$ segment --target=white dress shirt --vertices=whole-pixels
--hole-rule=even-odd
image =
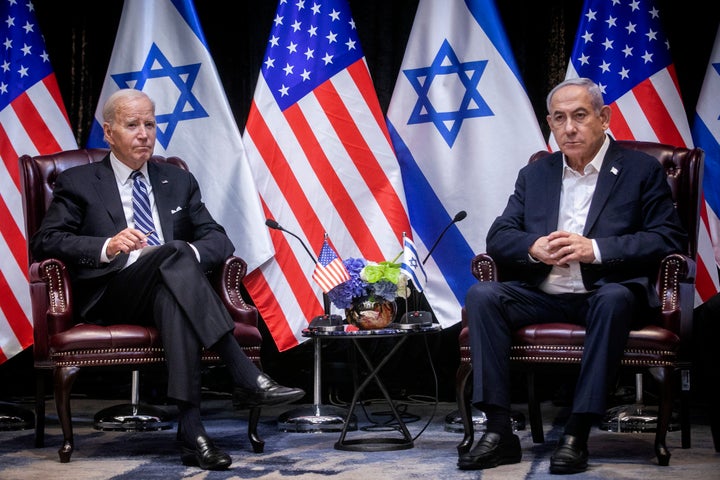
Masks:
[[[604,158],[609,146],[609,138],[606,136],[602,146],[594,158],[584,169],[582,173],[575,171],[568,164],[563,154],[563,173],[557,229],[568,232],[583,235],[588,213]],[[583,293],[587,292],[583,284],[579,262],[575,261],[569,263],[567,267],[553,266],[549,274],[540,286],[541,290],[550,294],[573,293]],[[601,263],[601,255],[595,240],[591,240],[595,257],[594,263]]]

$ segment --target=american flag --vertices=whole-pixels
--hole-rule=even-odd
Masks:
[[[319,245],[327,231],[341,255],[377,261],[395,257],[402,248],[401,232],[410,230],[400,172],[348,4],[345,0],[329,0],[310,2],[281,0],[277,9],[244,134],[246,149],[266,217],[275,218],[309,245]],[[290,241],[279,231],[271,231],[275,253],[274,258],[247,276],[245,285],[281,352],[305,340],[301,333],[310,319],[324,312],[322,293],[310,279],[314,263],[309,262],[300,242]]]
[[[342,261],[326,240],[325,240],[321,248],[315,268],[312,275],[312,279],[320,286],[325,294],[335,287],[350,279],[350,276]]]
[[[36,155],[77,148],[55,77],[36,18],[32,3],[13,0],[1,0],[0,5],[0,147],[2,166],[0,172],[0,295],[0,364],[32,344],[33,339],[28,280],[28,263],[18,167],[18,157],[23,154]]]
[[[585,0],[581,18],[567,73],[567,78],[589,77],[601,86],[606,103],[612,108],[610,132],[616,139],[654,141],[682,147],[692,146],[692,139],[686,114],[681,98],[668,40],[663,31],[659,10],[653,0]],[[702,303],[718,291],[718,276],[707,226],[706,211],[700,229],[697,263],[696,303]]]

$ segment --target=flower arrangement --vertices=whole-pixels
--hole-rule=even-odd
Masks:
[[[408,298],[409,290],[407,286],[407,277],[400,274],[400,264],[393,261],[372,262],[361,258],[347,258],[343,262],[350,276],[350,279],[330,290],[328,296],[333,305],[340,309],[350,309],[356,302],[367,301],[373,302],[394,301],[396,297]]]

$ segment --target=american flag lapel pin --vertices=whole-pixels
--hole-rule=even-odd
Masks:
[[[619,172],[617,168],[616,167],[612,167],[611,170],[610,170],[613,175],[618,175],[618,171]]]

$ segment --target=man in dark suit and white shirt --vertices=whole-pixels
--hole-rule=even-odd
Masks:
[[[68,265],[73,281],[73,289],[80,316],[84,321],[103,324],[138,322],[158,325],[168,366],[168,395],[177,402],[179,410],[178,430],[182,443],[182,462],[206,469],[226,469],[231,463],[230,456],[216,447],[206,433],[200,418],[201,367],[200,354],[203,347],[216,351],[225,363],[235,385],[237,395],[248,405],[274,405],[295,401],[304,395],[303,390],[279,385],[257,368],[242,351],[232,334],[234,324],[205,275],[220,265],[235,250],[223,228],[215,222],[203,203],[197,181],[189,172],[168,164],[149,163],[156,139],[155,104],[144,92],[125,88],[110,96],[103,108],[103,131],[111,152],[103,161],[69,169],[57,177],[53,193],[53,199],[39,231],[30,239],[34,258],[58,257]],[[139,213],[135,211],[133,185],[142,181],[149,202],[148,221],[141,223]],[[148,242],[157,246],[148,249]]]
[[[522,167],[504,212],[494,222],[487,235],[487,252],[496,260],[504,282],[478,282],[469,289],[466,300],[473,370],[473,404],[487,415],[486,432],[473,449],[459,458],[459,469],[481,469],[520,462],[522,453],[518,437],[512,433],[510,417],[509,358],[512,331],[522,326],[545,321],[561,321],[585,326],[587,334],[571,414],[550,463],[550,473],[577,473],[587,469],[589,430],[604,412],[607,395],[616,375],[634,314],[659,307],[660,303],[651,280],[663,256],[683,251],[687,238],[673,205],[666,174],[656,158],[620,147],[606,134],[612,110],[603,101],[600,87],[587,78],[562,81],[547,97],[547,120],[560,151]]]

